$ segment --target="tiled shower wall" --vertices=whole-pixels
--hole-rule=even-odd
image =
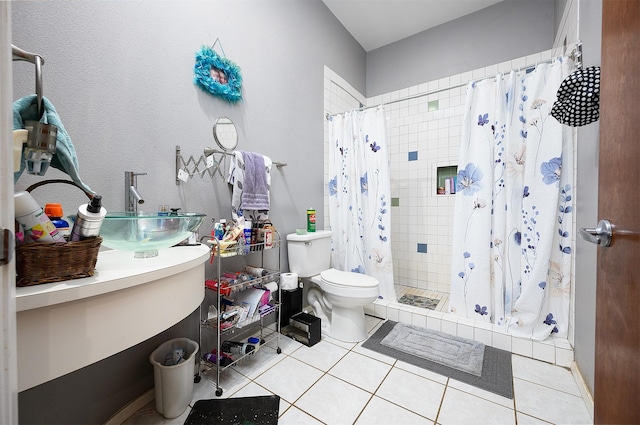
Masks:
[[[387,129],[391,163],[392,219],[392,241],[395,283],[408,286],[449,293],[451,246],[453,227],[454,195],[437,194],[437,171],[439,167],[457,166],[467,83],[474,80],[493,77],[498,73],[529,66],[552,57],[552,50],[543,52],[377,96],[361,101],[362,96],[332,71],[325,67],[325,113],[334,114],[358,107],[358,101],[368,106],[384,105],[387,119]],[[328,193],[325,187],[325,223],[330,223],[328,216]],[[325,159],[328,151],[328,124],[325,124]]]

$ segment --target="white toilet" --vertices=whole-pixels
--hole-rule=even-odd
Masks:
[[[379,283],[377,279],[358,273],[340,271],[336,269],[330,268],[331,250],[331,231],[322,230],[301,235],[295,234],[287,234],[287,240],[289,267],[292,273],[296,273],[305,281],[310,281],[319,287],[308,289],[307,300],[313,308],[315,316],[321,317],[322,332],[330,337],[347,342],[359,342],[365,340],[368,336],[365,325],[364,306],[369,304],[376,300],[379,294]]]

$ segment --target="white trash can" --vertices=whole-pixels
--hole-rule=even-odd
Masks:
[[[194,358],[199,350],[199,344],[187,338],[177,338],[168,341],[159,346],[150,356],[150,361],[154,368],[155,398],[157,412],[169,419],[177,417],[184,413],[192,399],[195,370]]]

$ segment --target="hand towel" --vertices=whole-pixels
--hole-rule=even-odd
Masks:
[[[75,183],[87,192],[95,193],[92,189],[81,180],[78,170],[79,166],[74,146],[60,119],[54,106],[47,98],[42,97],[44,112],[40,121],[46,124],[51,124],[57,127],[56,151],[52,159],[50,166],[58,169],[68,174]],[[21,98],[13,103],[13,124],[14,130],[24,128],[24,122],[30,120],[37,121],[37,95],[31,95]],[[17,181],[26,167],[24,159],[21,162],[20,171],[14,173],[14,183]]]
[[[269,189],[267,181],[267,173],[263,155],[251,152],[242,152],[244,163],[244,176],[242,196],[242,208],[246,210],[270,210],[269,199]]]
[[[270,173],[272,161],[268,156],[262,156],[266,181],[267,193],[267,209],[261,209],[250,208],[243,203],[243,194],[245,186],[245,165],[244,152],[240,151],[234,151],[234,158],[230,163],[227,181],[232,187],[232,216],[234,221],[243,216],[256,218],[259,217],[263,219],[267,218],[269,207],[269,190],[271,177]],[[259,214],[246,213],[251,210],[259,212]]]

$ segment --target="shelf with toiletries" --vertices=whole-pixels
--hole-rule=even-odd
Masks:
[[[436,193],[438,195],[453,195],[456,193],[457,177],[457,165],[451,165],[449,166],[438,166],[436,172],[436,184],[437,182]]]
[[[280,302],[281,296],[279,281],[280,277],[281,239],[280,234],[271,227],[261,235],[252,237],[251,233],[247,231],[245,240],[245,233],[232,230],[243,226],[236,223],[231,230],[227,229],[221,239],[214,236],[207,241],[212,253],[212,261],[216,261],[216,269],[214,278],[205,280],[205,291],[213,297],[205,317],[201,316],[200,333],[201,361],[201,370],[214,372],[217,397],[224,391],[220,386],[220,375],[228,368],[241,362],[246,361],[264,345],[275,340],[278,354],[281,352],[279,345]],[[277,267],[264,268],[266,255],[277,262]],[[203,340],[213,335],[213,343]]]

